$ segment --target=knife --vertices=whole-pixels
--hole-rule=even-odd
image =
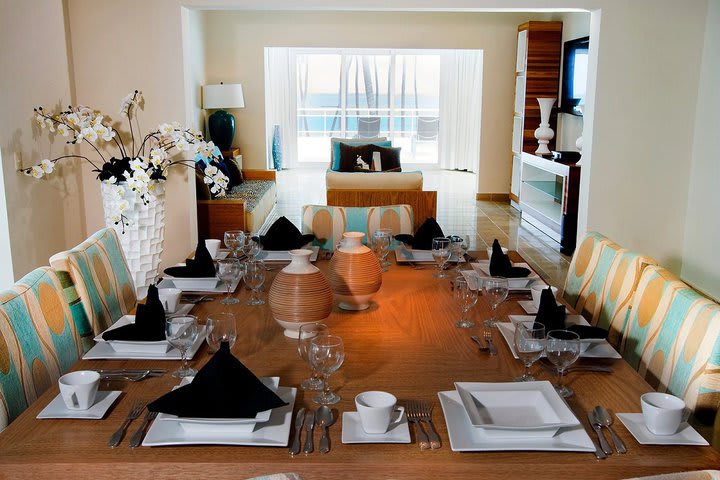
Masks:
[[[288,452],[292,455],[297,455],[300,451],[300,436],[305,417],[305,408],[300,408],[296,414],[295,423],[295,435],[291,447]]]
[[[313,411],[308,411],[305,416],[306,439],[304,445],[303,452],[307,454],[312,453],[314,449],[313,444],[313,431],[315,420],[315,415]]]
[[[593,414],[591,410],[587,415],[590,425],[597,435],[600,443],[600,447],[596,446],[596,450],[595,454],[598,459],[603,459],[613,452],[612,451],[609,446],[600,426],[596,422]]]

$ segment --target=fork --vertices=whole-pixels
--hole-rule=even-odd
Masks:
[[[488,346],[490,356],[491,355],[497,355],[497,351],[495,346],[494,345],[492,337],[492,333],[488,330],[484,330],[483,335],[484,338]]]
[[[411,400],[406,403],[406,412],[409,421],[415,425],[417,434],[418,442],[421,450],[425,450],[430,448],[430,444],[425,430],[420,421],[421,419],[419,413],[419,407],[416,401]]]
[[[136,448],[141,444],[143,436],[145,432],[147,425],[157,417],[158,413],[157,411],[148,411],[145,416],[141,425],[131,438],[129,446],[132,448]]]
[[[418,402],[419,411],[418,415],[420,420],[427,422],[428,426],[428,436],[430,441],[430,445],[431,449],[439,449],[441,446],[440,438],[435,429],[434,425],[432,421],[432,415],[433,405],[429,404],[425,401]]]
[[[136,401],[133,406],[128,415],[116,432],[113,433],[108,442],[108,446],[112,448],[116,447],[120,442],[127,428],[132,421],[138,418],[140,414],[145,408],[146,402],[142,401]]]
[[[478,349],[483,352],[487,352],[489,349],[489,347],[483,344],[479,337],[473,334],[470,338],[478,345]]]
[[[141,372],[136,373],[120,374],[105,374],[101,376],[102,379],[107,380],[123,380],[132,382],[136,382],[141,381],[147,378],[151,375],[151,370],[146,370]]]

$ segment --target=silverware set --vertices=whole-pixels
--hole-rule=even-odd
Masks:
[[[209,302],[214,301],[214,297],[207,295],[195,296],[191,296],[183,295],[180,300],[180,303],[194,304],[198,304],[204,302]]]
[[[113,448],[119,445],[128,427],[133,420],[137,419],[145,408],[147,402],[141,401],[136,401],[125,419],[119,428],[111,436],[108,442],[109,447]]]
[[[164,369],[119,369],[117,370],[97,370],[102,380],[121,380],[133,382],[137,382],[152,377],[160,377],[167,371]]]
[[[432,421],[432,413],[433,405],[423,401],[417,401],[411,400],[406,402],[405,408],[409,422],[415,425],[417,439],[421,450],[434,449],[439,449],[441,445],[440,439]],[[427,431],[423,425],[427,423]]]
[[[319,447],[320,453],[328,453],[330,450],[330,440],[328,434],[328,429],[334,422],[335,416],[332,410],[328,407],[323,405],[316,411],[300,408],[296,414],[295,419],[295,430],[292,443],[289,452],[292,456],[300,453],[301,449],[301,434],[304,428],[306,432],[305,441],[301,451],[306,454],[311,454],[314,450],[314,444],[313,439],[314,429],[316,425],[322,429]]]
[[[587,414],[590,425],[598,437],[599,447],[597,445],[595,454],[598,459],[603,459],[612,454],[613,450],[604,434],[603,429],[607,429],[610,433],[615,450],[619,454],[625,454],[627,449],[624,443],[616,433],[612,427],[613,419],[608,410],[601,406],[597,406]]]

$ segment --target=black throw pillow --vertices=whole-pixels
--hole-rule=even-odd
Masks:
[[[365,145],[353,145],[341,142],[340,143],[340,159],[339,164],[341,172],[351,172],[356,171],[357,165],[358,167],[357,158],[361,157],[364,162],[370,165],[372,160],[371,145],[363,144]]]
[[[151,402],[147,407],[150,411],[166,413],[181,417],[202,418],[253,418],[259,412],[287,405],[279,396],[263,384],[253,373],[231,354],[229,344],[223,341],[219,350],[196,375],[192,383],[176,389]]]
[[[424,223],[419,227],[414,236],[407,234],[399,234],[394,236],[395,239],[409,245],[414,249],[423,250],[430,250],[432,247],[432,239],[438,237],[444,237],[442,229],[434,218],[432,217],[426,219]]]
[[[526,277],[532,272],[528,269],[523,267],[514,267],[507,254],[504,254],[500,245],[497,239],[495,239],[492,246],[492,254],[490,260],[489,268],[491,276],[501,276],[507,278],[521,278]]]
[[[205,244],[204,239],[200,239],[195,252],[194,259],[186,259],[186,265],[166,268],[163,272],[170,276],[188,278],[216,277],[215,267],[213,260]]]
[[[381,160],[381,170],[385,172],[388,171],[402,171],[400,162],[401,154],[401,147],[380,147],[382,146],[371,145],[370,148],[372,152],[379,152]],[[370,169],[373,169],[372,165]]]
[[[145,341],[149,342],[165,340],[165,311],[160,300],[157,287],[154,284],[149,286],[148,292],[145,304],[138,304],[134,323],[130,324],[107,331],[103,333],[102,338],[107,341],[117,340],[128,341]]]
[[[298,228],[283,215],[275,221],[268,230],[266,234],[259,237],[264,250],[273,251],[281,251],[301,248],[316,238],[311,234],[302,235]]]
[[[230,190],[236,186],[240,185],[243,181],[242,173],[233,159],[226,159],[221,163],[223,163],[228,173],[227,173],[229,180],[228,190]]]

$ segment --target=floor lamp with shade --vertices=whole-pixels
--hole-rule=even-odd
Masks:
[[[244,108],[244,98],[241,84],[225,84],[221,82],[220,84],[205,85],[203,88],[203,109],[218,109],[208,117],[208,131],[210,138],[221,151],[226,151],[231,149],[235,131],[235,119],[233,115],[223,109],[238,108]]]

